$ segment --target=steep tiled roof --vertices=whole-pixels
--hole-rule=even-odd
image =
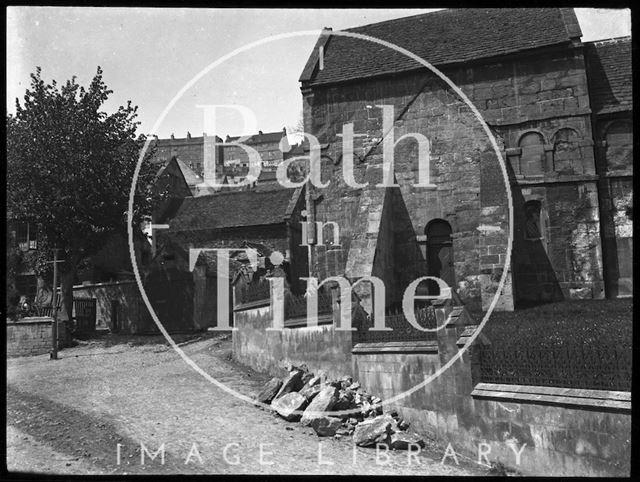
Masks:
[[[197,174],[188,166],[184,162],[179,159],[176,159],[179,167],[189,187],[192,187],[203,182],[203,179]]]
[[[592,110],[597,114],[601,114],[632,110],[632,77],[631,40],[629,36],[584,44],[587,63],[587,71],[589,82]]]
[[[353,28],[346,31],[374,37],[402,47],[433,64],[439,66],[487,58],[549,46],[568,43],[582,35],[573,9],[561,8],[518,8],[514,9],[450,9]],[[335,83],[356,79],[423,68],[421,64],[410,58],[385,46],[365,40],[333,35],[321,35],[318,44],[324,44],[324,63],[322,71],[318,65],[317,46],[312,53],[299,80],[313,85]]]
[[[250,226],[267,225],[283,223],[287,215],[290,202],[297,191],[293,189],[279,189],[267,191],[237,191],[194,197],[185,198],[175,216],[169,222],[170,228],[169,232],[182,231],[217,229]]]
[[[181,240],[171,237],[164,237],[160,250],[156,254],[155,259],[161,259],[170,254],[178,254],[181,258],[181,264],[187,265],[189,261],[190,251],[190,243],[180,243]],[[205,250],[200,252],[195,266],[205,266],[207,274],[213,275],[217,275],[217,253]],[[237,257],[231,256],[229,259],[229,274],[230,279],[235,278],[236,274],[241,270],[244,264],[236,259]]]

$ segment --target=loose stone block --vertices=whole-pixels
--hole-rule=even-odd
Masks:
[[[407,450],[412,443],[415,446],[424,447],[425,443],[423,439],[417,435],[413,433],[400,431],[395,433],[391,434],[389,443],[389,447],[393,450]]]
[[[288,393],[292,392],[296,392],[301,389],[303,385],[302,380],[304,373],[302,370],[295,370],[290,373],[288,377],[283,383],[280,389],[274,398],[277,399]]]
[[[387,443],[392,432],[392,425],[395,421],[390,415],[386,414],[370,419],[366,420],[357,425],[353,435],[353,440],[356,445],[361,446],[372,446],[379,443]]]
[[[341,428],[341,419],[333,417],[324,416],[312,420],[310,425],[313,428],[317,435],[322,437],[335,435],[337,431]]]
[[[296,421],[301,418],[301,414],[294,412],[303,410],[307,403],[307,399],[303,396],[296,392],[292,392],[286,394],[272,402],[272,406],[277,413],[283,418],[288,421]]]
[[[332,409],[338,399],[338,388],[331,386],[324,386],[318,394],[309,404],[301,418],[301,423],[304,425],[310,425],[315,418],[324,417],[323,412],[326,412]]]
[[[279,391],[283,383],[281,379],[277,378],[272,378],[264,387],[262,391],[260,392],[256,398],[257,402],[268,404],[274,399],[276,395]]]
[[[322,389],[320,385],[316,385],[312,386],[308,386],[302,389],[299,393],[305,397],[308,401],[310,401],[318,395]]]

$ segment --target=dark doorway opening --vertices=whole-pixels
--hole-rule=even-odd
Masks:
[[[426,226],[425,231],[427,238],[427,259],[428,275],[442,279],[449,287],[454,287],[455,280],[452,231],[451,225],[446,220],[437,219],[432,221]],[[439,294],[439,289],[436,283],[428,280],[429,292],[433,294]]]
[[[120,325],[120,321],[118,315],[119,300],[112,300],[111,303],[111,309],[112,333],[118,333],[121,329]]]

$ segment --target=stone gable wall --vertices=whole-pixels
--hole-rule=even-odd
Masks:
[[[344,123],[353,122],[355,134],[366,134],[365,138],[355,138],[355,178],[359,183],[364,177],[380,183],[379,165],[382,161],[382,111],[375,105],[392,104],[395,108],[395,139],[412,132],[424,133],[431,142],[431,173],[436,190],[410,186],[417,181],[417,142],[404,139],[395,150],[396,176],[416,236],[423,235],[426,224],[433,219],[444,219],[452,226],[456,289],[470,308],[488,308],[505,266],[508,229],[508,213],[505,183],[488,138],[471,111],[444,83],[430,74],[417,72],[303,91],[305,129],[318,137],[323,148],[323,181],[332,180],[329,187],[315,190],[316,219],[337,221],[341,229],[342,263],[347,263],[351,243],[360,238],[370,239],[369,245],[375,244],[373,234],[357,231],[363,227],[358,220],[373,208],[369,200],[361,207],[363,190],[350,188],[342,180],[342,140],[338,136]],[[514,245],[519,252],[513,256],[514,283],[509,275],[498,307],[512,310],[515,302],[541,302],[561,298],[603,297],[604,292],[593,140],[585,66],[581,49],[548,51],[537,56],[506,58],[499,63],[469,66],[445,72],[476,105],[494,133],[507,165],[514,205]],[[549,223],[549,245],[546,250],[517,239],[524,227],[523,203],[535,198],[543,204]],[[522,169],[523,154],[531,153],[519,145],[528,133],[537,133],[541,138],[539,171]],[[320,278],[340,271],[343,264],[334,262],[333,272],[321,247],[312,265]]]

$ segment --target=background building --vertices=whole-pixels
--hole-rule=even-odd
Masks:
[[[174,157],[183,165],[187,167],[202,179],[204,175],[204,162],[206,142],[216,142],[222,144],[215,147],[214,156],[217,176],[221,180],[226,178],[225,182],[229,184],[235,184],[241,181],[247,173],[248,165],[248,156],[245,150],[233,143],[239,142],[242,138],[238,136],[234,137],[226,136],[225,141],[218,137],[213,138],[209,136],[193,137],[188,132],[186,138],[176,138],[172,135],[170,139],[156,139],[154,143],[156,150],[153,162],[164,166]],[[241,143],[259,152],[263,171],[275,170],[278,164],[292,152],[292,148],[289,144],[286,128],[281,131],[264,133],[260,131],[254,135],[249,136]]]

